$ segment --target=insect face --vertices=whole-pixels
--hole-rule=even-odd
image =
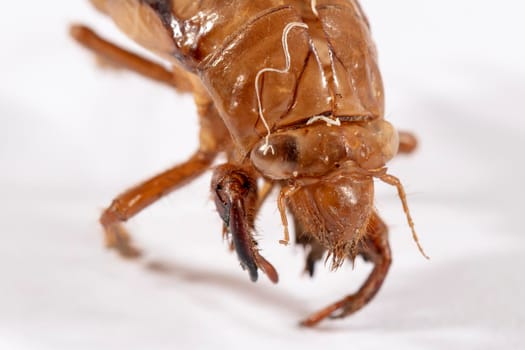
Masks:
[[[348,257],[355,257],[356,253],[357,243],[364,234],[373,211],[374,186],[372,177],[355,173],[351,164],[347,163],[342,168],[335,171],[322,178],[303,181],[297,180],[296,189],[288,198],[289,207],[298,225],[303,231],[296,234],[303,235],[310,235],[325,247],[329,247],[329,254],[332,258],[332,267],[336,268]]]
[[[354,123],[335,126],[330,124],[318,123],[302,128],[284,131],[270,136],[268,141],[274,152],[265,152],[263,140],[251,153],[251,160],[255,167],[267,177],[276,180],[284,180],[289,183],[288,204],[299,226],[306,231],[299,233],[313,235],[324,247],[329,247],[334,267],[339,266],[347,255],[352,256],[357,243],[365,232],[373,210],[373,177],[384,172],[383,167],[397,152],[399,142],[397,133],[390,123],[383,120],[378,120],[359,124]]]

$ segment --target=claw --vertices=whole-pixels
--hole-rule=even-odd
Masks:
[[[278,275],[274,267],[265,259],[260,254],[257,247],[257,243],[252,236],[253,224],[253,213],[255,212],[257,203],[257,194],[255,181],[244,172],[229,165],[226,165],[216,169],[212,182],[212,189],[215,195],[215,203],[219,214],[222,218],[231,235],[233,245],[236,252],[242,268],[248,271],[250,278],[254,283],[258,278],[258,269],[264,272],[273,283],[277,283],[278,279]]]
[[[249,234],[249,228],[247,227],[243,208],[242,204],[240,200],[237,200],[231,204],[230,209],[229,223],[233,242],[242,267],[248,270],[250,278],[254,283],[258,278],[257,266],[254,255],[255,244]]]
[[[141,255],[141,251],[135,247],[132,243],[129,235],[123,225],[119,224],[114,224],[105,228],[105,233],[106,245],[108,248],[117,250],[120,256],[130,259],[140,257]]]
[[[309,317],[304,320],[300,322],[300,325],[304,327],[313,327],[328,317],[336,311],[338,307],[337,305],[330,305],[330,306],[315,313],[310,315]]]
[[[241,200],[235,200],[230,207],[229,225],[232,235],[233,243],[242,267],[248,270],[250,278],[254,283],[258,278],[258,268],[260,268],[268,277],[273,283],[278,283],[278,275],[275,269],[265,258],[261,256],[257,248],[257,243],[251,236],[249,227],[244,213],[244,209]]]
[[[346,316],[345,300],[343,299],[320,310],[312,314],[306,319],[301,322],[301,325],[307,327],[313,327],[325,319],[330,319],[341,318]],[[341,310],[341,312],[338,311]]]
[[[258,251],[257,251],[255,255],[255,259],[258,267],[265,273],[270,280],[270,281],[274,283],[278,283],[278,274],[276,270],[271,263],[268,262],[265,258],[260,255]]]

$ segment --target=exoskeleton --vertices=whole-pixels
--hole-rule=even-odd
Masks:
[[[135,41],[165,59],[171,66],[167,69],[102,39],[87,27],[76,25],[70,29],[73,37],[105,60],[185,92],[193,93],[200,120],[200,147],[188,160],[120,194],[101,215],[107,245],[125,256],[138,256],[138,252],[121,224],[155,201],[199,176],[211,167],[218,154],[226,155],[227,163],[214,167],[211,190],[218,212],[224,223],[224,233],[237,253],[240,263],[255,282],[261,269],[274,283],[279,279],[276,270],[259,252],[253,235],[255,218],[262,203],[273,188],[280,190],[277,202],[284,228],[283,245],[289,242],[287,212],[293,218],[296,242],[307,248],[306,271],[313,276],[315,263],[324,257],[330,261],[333,269],[360,255],[375,265],[372,272],[358,291],[309,316],[301,324],[311,327],[327,317],[342,317],[357,311],[372,299],[379,289],[389,269],[391,258],[386,226],[374,208],[374,178],[396,186],[413,235],[417,239],[407,205],[404,191],[398,179],[387,173],[386,163],[399,152],[409,152],[416,147],[415,138],[407,133],[398,133],[390,123],[384,120],[384,98],[382,81],[367,19],[356,0],[91,0],[97,9],[111,17],[118,27]]]

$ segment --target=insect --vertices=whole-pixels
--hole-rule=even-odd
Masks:
[[[80,43],[107,61],[184,92],[193,94],[200,121],[199,148],[188,160],[120,194],[102,214],[100,221],[104,229],[106,244],[126,257],[139,256],[139,250],[134,247],[123,223],[160,198],[181,187],[211,168],[218,154],[225,155],[226,163],[213,168],[211,191],[218,213],[223,221],[223,234],[236,252],[242,268],[248,271],[252,281],[257,281],[259,269],[275,284],[278,280],[276,269],[260,253],[253,235],[255,216],[272,189],[279,189],[277,204],[285,230],[281,244],[289,244],[288,215],[293,218],[296,243],[308,250],[305,270],[313,277],[316,263],[324,257],[334,270],[346,260],[353,261],[358,255],[374,264],[373,270],[358,291],[312,314],[301,322],[306,326],[313,326],[326,318],[341,318],[359,310],[373,298],[381,287],[391,263],[391,257],[386,226],[374,207],[374,180],[379,180],[396,187],[414,239],[423,255],[409,212],[404,190],[399,180],[387,172],[386,163],[398,153],[410,153],[416,146],[416,140],[410,133],[399,133],[384,118],[384,99],[382,81],[367,19],[357,0],[91,0],[94,6],[109,17],[131,38],[167,61],[170,69],[121,48],[101,38],[90,29],[81,25],[72,25],[71,34]]]

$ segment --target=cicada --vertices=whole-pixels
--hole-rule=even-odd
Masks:
[[[70,29],[74,38],[104,60],[174,88],[179,92],[193,94],[200,122],[199,148],[189,159],[120,194],[102,214],[100,221],[104,229],[106,244],[126,257],[140,255],[122,224],[149,205],[213,168],[211,191],[217,210],[224,224],[223,233],[235,251],[243,269],[247,270],[252,281],[257,281],[259,269],[273,282],[279,281],[276,269],[261,255],[254,237],[254,220],[262,204],[273,189],[278,190],[277,203],[284,229],[282,244],[289,244],[288,215],[293,219],[296,243],[307,248],[306,270],[312,277],[316,263],[323,258],[335,269],[346,260],[353,261],[358,255],[374,264],[373,270],[358,291],[314,313],[301,322],[306,326],[313,326],[328,317],[339,318],[352,314],[368,303],[380,289],[391,264],[391,257],[386,226],[374,206],[374,179],[396,187],[414,238],[422,253],[408,208],[405,193],[399,180],[387,171],[386,164],[399,152],[410,152],[416,147],[416,140],[410,133],[399,133],[384,117],[384,91],[368,20],[356,0],[93,0],[93,6],[112,19],[117,26],[132,39],[165,60],[169,69],[107,41],[85,26],[75,25]],[[214,161],[221,154],[227,161],[217,167]]]

